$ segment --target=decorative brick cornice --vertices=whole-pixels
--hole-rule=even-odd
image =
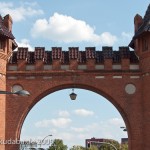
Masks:
[[[22,47],[18,48],[18,51],[13,52],[13,54],[9,61],[10,64],[17,64],[18,60],[25,60],[27,64],[33,64],[38,60],[44,61],[42,62],[45,64],[50,64],[55,60],[59,60],[61,64],[69,64],[70,60],[74,59],[75,60],[79,63],[85,64],[86,63],[88,59],[93,59],[95,60],[95,64],[99,63],[103,63],[105,59],[112,59],[112,62],[115,63],[119,63],[124,59],[129,59],[130,63],[138,63],[138,59],[134,52],[135,51],[130,51],[128,47],[119,47],[119,50],[117,51],[113,51],[112,47],[102,47],[102,50],[95,50],[95,47],[87,47],[86,46],[85,51],[80,51],[78,47],[70,47],[68,51],[62,51],[62,48],[60,47],[52,47],[52,50],[50,51],[45,50],[45,48],[43,47],[37,47],[36,46],[35,51],[28,51],[28,48],[20,48]]]

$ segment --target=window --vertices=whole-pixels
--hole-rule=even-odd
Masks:
[[[142,42],[143,44],[142,51],[147,51],[148,49],[148,40],[144,38],[143,38]]]
[[[0,49],[3,49],[3,43],[0,39]]]

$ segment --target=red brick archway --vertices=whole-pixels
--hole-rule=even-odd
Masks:
[[[52,94],[54,92],[65,89],[71,88],[74,86],[72,85],[62,85],[57,87],[56,86],[53,90],[53,88],[48,90],[49,91],[46,91],[40,95],[36,96],[38,97],[34,99],[30,105],[28,111],[24,111],[22,114],[22,116],[18,124],[17,133],[17,138],[20,139],[20,137],[22,126],[25,120],[28,115],[28,114],[31,110],[36,104],[38,102],[43,98],[43,95],[45,95],[44,98],[47,94]],[[116,102],[112,97],[104,93],[104,91],[99,91],[99,90],[92,87],[90,87],[86,85],[80,85],[82,84],[78,85],[76,83],[76,88],[81,89],[83,89],[95,92],[100,95],[104,94],[103,95],[103,96],[112,103],[120,113],[125,121],[126,124],[129,124],[127,125],[129,128],[129,125],[130,127],[129,122],[126,116],[126,111],[125,113],[123,109],[122,111],[122,109]],[[94,99],[93,102],[94,104]],[[86,98],[86,95],[85,96]],[[64,104],[65,106],[65,103]]]
[[[27,89],[32,94],[28,97],[23,97],[12,95],[0,95],[0,139],[4,140],[15,139],[19,140],[21,128],[24,120],[31,108],[42,98],[48,94],[61,89],[74,87],[86,89],[90,90],[102,95],[115,105],[122,116],[127,126],[129,141],[129,150],[149,150],[150,146],[150,99],[149,101],[150,94],[149,90],[150,84],[150,26],[149,22],[150,20],[150,4],[143,19],[140,15],[136,15],[134,19],[135,27],[135,34],[129,46],[135,50],[130,52],[129,47],[119,47],[119,51],[113,51],[112,47],[103,47],[102,50],[97,50],[93,47],[87,47],[83,52],[76,47],[70,47],[68,50],[64,51],[59,47],[54,47],[49,51],[42,47],[36,47],[34,52],[30,52],[27,48],[18,48],[18,51],[12,52],[17,46],[14,40],[14,37],[11,32],[12,20],[10,16],[8,15],[3,18],[0,17],[0,40],[1,44],[0,51],[0,89],[9,91],[19,89]],[[0,150],[14,150],[18,149],[18,145],[12,144],[0,144]]]
[[[139,138],[142,133],[141,126],[140,122],[141,122],[142,117],[140,112],[142,108],[138,106],[141,100],[137,101],[139,97],[138,91],[140,91],[140,81],[138,84],[139,79],[130,79],[131,74],[122,76],[124,78],[114,78],[110,73],[106,73],[105,78],[99,78],[102,76],[95,75],[98,73],[92,73],[80,71],[71,72],[67,73],[64,72],[59,75],[58,71],[54,71],[58,75],[53,76],[48,80],[43,79],[43,75],[39,77],[36,75],[37,80],[33,79],[28,80],[20,79],[15,80],[13,79],[7,80],[9,84],[8,89],[9,91],[11,86],[12,88],[14,84],[22,85],[26,89],[30,90],[31,96],[29,97],[20,97],[12,95],[7,95],[7,107],[9,114],[13,119],[8,118],[7,123],[12,125],[7,129],[8,135],[7,139],[11,138],[15,139],[19,139],[21,128],[24,120],[26,116],[32,107],[42,98],[48,94],[61,89],[70,88],[74,86],[78,88],[88,89],[99,94],[103,96],[113,103],[118,110],[122,116],[127,126],[129,137],[129,147],[135,147],[132,143],[132,139]],[[136,87],[136,94],[126,94],[125,88],[128,83],[133,83]],[[133,117],[138,115],[139,118]],[[135,112],[132,112],[133,108]],[[139,73],[136,73],[136,77],[137,75]],[[75,75],[75,80],[73,79]],[[32,83],[32,86],[29,85]],[[136,120],[132,119],[136,118]],[[19,73],[18,76],[19,79]],[[12,73],[11,74],[12,77]]]

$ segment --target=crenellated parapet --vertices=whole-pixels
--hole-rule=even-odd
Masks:
[[[67,51],[63,51],[61,47],[52,47],[52,50],[50,51],[45,50],[45,48],[43,47],[35,47],[35,51],[28,51],[28,48],[19,47],[18,50],[13,52],[12,56],[9,61],[9,64],[17,64],[18,62],[18,60],[25,60],[26,62],[26,64],[34,64],[36,61],[41,60],[42,60],[44,64],[52,64],[53,60],[59,60],[61,64],[69,64],[70,60],[75,60],[79,63],[83,63],[84,64],[86,63],[88,59],[93,59],[95,60],[95,64],[100,63],[104,63],[104,60],[107,59],[112,59],[113,63],[120,63],[122,59],[129,59],[130,61],[130,63],[139,63],[138,58],[135,54],[134,51],[130,51],[129,48],[130,47],[119,47],[119,50],[117,51],[113,51],[112,47],[102,47],[102,50],[96,50],[95,47],[87,47],[86,46],[85,51],[80,51],[78,47],[69,47],[69,50]]]
[[[84,51],[79,49],[78,47],[69,47],[67,51],[63,51],[61,47],[54,47],[49,51],[44,49],[46,48],[42,47],[35,47],[35,51],[29,51],[28,48],[20,47],[19,46],[18,51],[14,51],[9,61],[7,69],[8,70],[20,71],[20,70],[24,71],[33,70],[82,70],[114,70],[112,69],[119,70],[130,70],[130,68],[134,69],[134,67],[139,70],[139,61],[137,57],[134,52],[129,50],[129,47],[119,47],[119,51],[114,51],[112,47],[104,46],[106,47],[102,47],[102,50],[98,50],[97,51],[95,47],[86,47]]]

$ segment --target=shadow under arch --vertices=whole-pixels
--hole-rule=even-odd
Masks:
[[[74,87],[74,84],[64,84],[62,85],[56,86],[52,88],[45,90],[45,91],[38,94],[37,95],[31,104],[24,112],[21,119],[20,120],[18,124],[17,131],[17,139],[20,139],[21,131],[23,125],[26,118],[28,114],[35,105],[42,99],[48,95],[54,92],[56,92],[60,90],[64,90],[66,89],[73,88],[87,90],[91,91],[98,94],[102,96],[106,99],[111,103],[113,104],[113,105],[118,111],[122,117],[126,126],[127,130],[128,137],[129,141],[128,139],[128,145],[130,148],[130,141],[131,137],[132,133],[131,135],[130,125],[126,112],[124,110],[117,102],[112,96],[107,93],[92,86],[91,86],[84,84],[85,85],[81,84],[76,84]]]

